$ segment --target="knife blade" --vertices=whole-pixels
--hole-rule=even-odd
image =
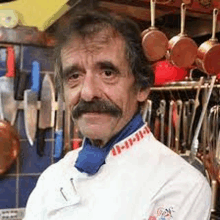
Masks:
[[[3,110],[2,101],[2,95],[0,90],[0,120],[4,120]]]
[[[14,98],[14,88],[15,68],[15,52],[13,47],[12,46],[8,46],[7,49],[7,72],[5,76],[1,77],[0,78],[0,87],[2,103],[2,107],[3,117],[11,123],[11,125],[14,125],[16,118],[17,113],[18,103]]]
[[[38,96],[40,85],[40,65],[37,61],[33,61],[32,65],[31,78],[32,84],[31,89],[25,90],[24,93],[24,113],[25,129],[28,140],[31,146],[33,146],[36,133],[37,125],[37,108]]]
[[[58,94],[57,105],[57,115],[56,120],[55,137],[55,141],[54,158],[56,159],[60,159],[62,157],[63,145],[63,98],[61,93]]]
[[[47,129],[53,127],[54,125],[55,110],[53,106],[53,105],[55,102],[55,90],[51,79],[49,75],[50,74],[46,74],[44,78],[42,83],[41,96],[41,104],[39,116],[38,132],[38,136],[37,153],[40,155],[38,156],[43,156],[44,154],[45,137],[45,133]]]

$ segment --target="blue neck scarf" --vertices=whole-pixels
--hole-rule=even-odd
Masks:
[[[84,172],[89,174],[92,175],[98,172],[99,168],[105,163],[105,160],[108,154],[114,145],[124,139],[144,125],[141,114],[137,113],[124,128],[107,143],[106,144],[103,148],[97,147],[91,144],[90,140],[87,138],[85,138],[82,150],[79,153],[78,157],[76,161],[75,166],[80,172]]]

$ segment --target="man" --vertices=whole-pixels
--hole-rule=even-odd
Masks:
[[[158,219],[195,220],[209,219],[210,211],[210,188],[204,176],[176,154],[154,138],[148,127],[142,120],[140,109],[143,102],[147,99],[149,88],[153,83],[153,74],[145,57],[141,45],[140,31],[132,21],[108,14],[97,12],[88,12],[73,16],[75,17],[69,20],[69,25],[62,30],[62,35],[56,50],[59,75],[63,85],[65,96],[65,100],[71,110],[73,120],[77,125],[85,138],[81,148],[68,153],[62,160],[46,169],[41,176],[27,203],[25,220],[43,219],[88,220],[154,220]]]

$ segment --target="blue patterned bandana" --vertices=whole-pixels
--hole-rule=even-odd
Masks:
[[[99,168],[105,163],[105,160],[108,154],[114,145],[124,139],[144,125],[144,123],[142,117],[140,113],[139,113],[135,115],[134,116],[126,126],[115,136],[102,148],[92,145],[89,139],[85,137],[84,143],[82,149],[79,153],[78,157],[76,161],[75,166],[80,172],[84,172],[89,174],[92,175],[98,172]]]

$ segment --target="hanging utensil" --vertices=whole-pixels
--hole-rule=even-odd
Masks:
[[[145,105],[143,109],[143,114],[142,114],[143,120],[144,122],[148,122],[147,123],[150,128],[151,122],[152,106],[152,100],[147,99],[145,103]]]
[[[157,116],[159,117],[160,124],[159,122],[160,125],[159,136],[160,137],[159,139],[163,144],[164,142],[164,125],[165,115],[166,101],[164,100],[160,100],[160,104],[159,109],[158,107],[156,114],[157,112]]]
[[[166,53],[168,46],[168,40],[165,34],[159,30],[155,27],[155,10],[156,0],[152,0],[150,1],[151,15],[151,27],[146,30],[145,29],[143,33],[142,31],[142,44],[145,54],[149,61],[156,61],[164,57]]]
[[[27,136],[29,143],[33,146],[37,128],[37,122],[38,102],[38,96],[40,88],[40,64],[36,61],[35,60],[32,64],[32,68],[31,75],[32,84],[31,89],[25,90],[24,93],[24,114],[25,128]]]
[[[188,102],[188,104],[189,102],[187,115],[188,119],[187,118],[188,122],[189,127],[192,121],[193,111],[195,107],[195,100],[193,99],[189,99]],[[190,129],[188,129],[187,146],[189,147],[191,143],[192,140],[190,139],[189,141],[189,136],[191,139],[192,135],[193,134],[189,133],[193,131],[191,130],[190,132]]]
[[[45,133],[48,128],[52,128],[54,126],[55,116],[55,111],[54,107],[55,99],[55,90],[51,79],[49,75],[50,74],[46,74],[43,80],[41,92],[41,105],[39,115],[38,135],[37,153],[38,153],[39,156],[43,156],[44,155],[45,137]]]
[[[191,143],[192,135],[192,131],[193,127],[196,114],[197,109],[200,104],[199,100],[199,96],[202,84],[203,84],[204,78],[202,77],[200,77],[200,79],[198,83],[198,87],[196,92],[196,96],[195,96],[192,112],[192,116],[190,122],[191,120],[190,125],[189,132],[188,145],[192,144]]]
[[[203,122],[203,130],[201,130],[201,139],[203,144],[202,149],[203,161],[205,165],[206,163],[206,153],[207,149],[206,151],[208,145],[207,141],[208,133],[208,116],[207,111],[206,111]],[[203,90],[202,102],[202,106],[206,103],[208,91],[208,89],[206,86]]]
[[[16,119],[18,104],[16,100],[14,98],[14,87],[15,67],[15,52],[13,47],[12,46],[8,46],[7,49],[7,72],[5,76],[1,77],[0,78],[0,89],[1,93],[2,105],[3,117],[11,123],[11,125],[14,125]]]
[[[184,31],[185,25],[186,3],[182,3],[181,6],[181,32],[176,36],[175,36],[169,40],[168,46],[168,50],[166,56],[167,59],[173,64],[179,67],[189,68],[194,62],[196,58],[197,54],[197,50],[198,48],[196,43],[190,38],[186,35]]]
[[[167,147],[169,148],[171,147],[172,133],[173,132],[172,119],[173,108],[174,102],[172,99],[169,104],[169,109],[168,124],[168,134],[167,143]]]
[[[160,130],[161,126],[160,121],[160,113],[161,109],[160,111],[160,105],[156,110],[156,114],[154,122],[154,135],[157,140],[160,140]]]
[[[192,163],[195,159],[198,149],[198,137],[200,130],[206,111],[211,95],[216,78],[216,76],[213,76],[211,80],[211,81],[207,97],[207,99],[204,105],[203,106],[202,111],[200,116],[199,121],[196,128],[192,142],[191,147],[191,149],[189,157],[189,163]]]
[[[202,162],[198,157],[196,157],[198,149],[199,144],[198,137],[200,130],[207,108],[211,95],[216,78],[216,76],[213,76],[210,83],[206,101],[203,106],[202,110],[194,135],[191,146],[191,150],[190,150],[189,154],[181,155],[181,157],[187,161],[193,166],[197,169],[208,179],[209,179],[209,176],[207,176],[207,173],[203,163]],[[215,184],[215,181],[213,179],[212,184],[216,185]],[[208,87],[208,83],[204,86]]]
[[[220,183],[220,130],[219,128],[218,139],[218,140],[216,148],[216,155],[215,155],[217,167],[216,180],[217,178],[218,183]]]
[[[160,141],[163,143],[165,143],[164,138],[164,132],[165,118],[166,106],[166,102],[165,100],[161,100],[160,103],[160,107],[161,111],[160,116],[160,122],[161,126],[160,133]]]
[[[215,122],[216,118],[216,106],[213,106],[210,110],[210,112],[208,118],[208,138],[209,156],[210,160],[209,169],[209,173],[211,180],[212,197],[211,206],[211,210],[212,212],[216,211],[217,192],[218,185],[217,182],[216,175],[217,167],[215,163],[216,148],[215,143],[215,130],[216,126]]]
[[[182,149],[183,153],[185,153],[187,149],[187,145],[188,131],[188,114],[187,116],[189,106],[189,102],[187,101],[185,101],[183,105],[182,124],[182,130],[183,134],[182,143]]]
[[[177,108],[177,118],[175,126],[175,152],[178,153],[179,153],[180,136],[180,128],[181,122],[182,112],[183,104],[181,100],[177,100],[176,102]]]
[[[217,22],[218,10],[216,7],[213,11],[213,16],[212,33],[212,37],[207,41],[206,41],[199,46],[197,53],[196,64],[199,70],[208,74],[219,74],[220,70],[220,44],[218,41],[218,40],[215,35],[216,35],[216,28]]]

